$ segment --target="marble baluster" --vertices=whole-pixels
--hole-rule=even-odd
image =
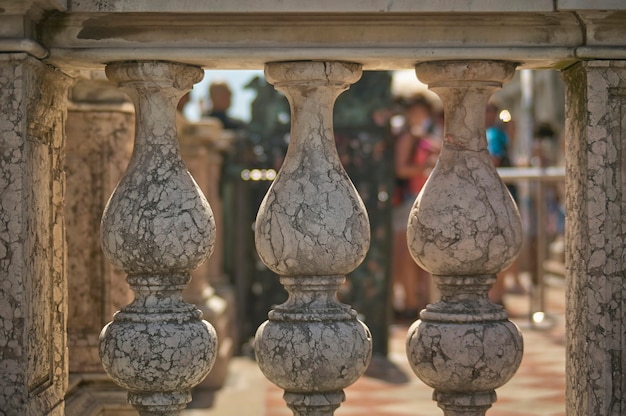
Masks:
[[[268,320],[258,328],[255,341],[255,351],[260,368],[267,378],[285,390],[284,398],[295,416],[331,415],[345,398],[343,389],[354,382],[365,372],[371,356],[371,337],[365,325],[357,320],[355,310],[337,300],[336,291],[345,279],[345,275],[355,269],[364,258],[370,242],[369,220],[363,204],[340,162],[335,145],[332,126],[332,113],[335,98],[361,77],[361,68],[359,64],[336,62],[291,62],[266,64],[265,78],[288,97],[292,114],[291,137],[286,157],[280,171],[262,203],[257,217],[255,239],[257,250],[263,262],[278,275],[289,294],[288,300],[271,311]]]
[[[202,312],[182,299],[182,292],[190,278],[190,271],[206,260],[211,253],[215,238],[215,226],[210,206],[191,177],[181,159],[176,134],[175,109],[181,95],[202,78],[204,72],[198,67],[168,62],[142,61],[113,63],[106,66],[107,77],[118,84],[133,100],[136,110],[136,133],[134,149],[128,168],[106,206],[102,221],[101,236],[104,253],[113,264],[128,274],[127,280],[135,295],[134,301],[116,313],[112,322],[105,326],[100,336],[100,356],[105,370],[114,381],[129,391],[129,402],[143,415],[178,416],[191,398],[190,390],[208,374],[215,359],[217,340],[213,326],[200,319]]]
[[[505,309],[488,301],[487,293],[498,273],[512,262],[521,248],[522,230],[519,214],[512,198],[500,179],[488,153],[485,132],[485,108],[490,95],[514,74],[515,63],[494,61],[442,61],[421,63],[416,66],[417,77],[442,98],[445,114],[444,143],[438,162],[422,192],[418,195],[409,217],[407,236],[410,251],[417,263],[431,274],[441,293],[441,301],[430,305],[419,314],[421,319],[412,324],[407,337],[407,353],[411,366],[419,378],[434,389],[434,398],[446,416],[482,416],[496,399],[495,389],[507,382],[515,373],[522,359],[523,341],[518,328],[509,320]]]

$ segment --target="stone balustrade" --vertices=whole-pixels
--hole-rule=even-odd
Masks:
[[[101,233],[103,250],[111,262],[128,274],[127,280],[135,295],[134,301],[116,313],[112,322],[103,329],[100,338],[100,354],[104,368],[114,381],[129,391],[129,402],[143,415],[177,415],[191,399],[190,389],[202,381],[212,367],[216,355],[217,339],[213,326],[200,319],[201,311],[182,300],[182,291],[190,278],[189,271],[203,262],[211,253],[215,238],[215,226],[211,208],[182,162],[176,136],[175,109],[179,99],[204,73],[197,67],[173,63],[148,61],[114,63],[107,66],[106,75],[128,93],[136,107],[136,135],[133,153],[127,170],[110,199],[103,214]]]
[[[209,373],[216,351],[216,333],[182,297],[191,270],[209,256],[216,233],[211,210],[181,162],[175,131],[176,99],[202,78],[202,68],[238,69],[266,67],[268,80],[289,97],[292,108],[292,138],[285,164],[259,212],[256,239],[259,254],[291,293],[288,302],[275,308],[258,332],[256,350],[263,373],[285,390],[285,399],[296,415],[330,415],[343,399],[342,389],[362,375],[369,361],[370,337],[352,309],[336,301],[336,288],[365,255],[369,239],[368,218],[351,183],[341,168],[332,141],[332,107],[335,97],[365,70],[417,67],[419,77],[440,95],[446,107],[446,142],[438,165],[411,213],[408,238],[414,259],[434,274],[443,300],[426,308],[408,335],[408,355],[418,376],[431,386],[445,415],[482,416],[495,399],[494,390],[511,378],[521,359],[522,338],[503,310],[487,301],[486,293],[496,273],[509,263],[519,248],[519,218],[485,153],[482,124],[485,101],[517,68],[555,68],[563,71],[566,86],[567,334],[567,414],[573,416],[612,416],[626,414],[624,387],[626,360],[624,258],[626,113],[626,5],[614,0],[542,0],[442,2],[334,1],[294,6],[289,2],[214,1],[209,8],[204,1],[112,2],[97,0],[8,0],[0,3],[0,279],[0,415],[64,415],[68,377],[67,334],[67,275],[64,206],[66,197],[64,164],[67,87],[80,70],[102,69],[134,99],[137,117],[135,148],[129,168],[109,201],[102,222],[102,246],[111,263],[125,272],[135,296],[102,331],[98,350],[106,373],[129,392],[130,401],[142,415],[178,415],[189,399],[189,390]]]
[[[269,313],[269,320],[257,330],[255,349],[260,368],[269,379],[285,390],[285,400],[295,415],[331,415],[344,399],[343,389],[363,375],[371,356],[371,340],[367,328],[356,319],[356,312],[336,299],[337,288],[363,259],[369,245],[369,221],[361,200],[341,165],[334,142],[331,114],[336,97],[360,77],[360,65],[338,62],[268,63],[265,77],[289,98],[293,120],[289,149],[281,169],[259,209],[256,225],[256,246],[263,263],[280,276],[290,298]],[[497,272],[511,262],[521,246],[521,224],[515,205],[495,171],[486,148],[483,110],[491,93],[513,74],[515,64],[485,61],[420,64],[417,71],[443,99],[446,110],[446,138],[440,160],[423,192],[419,195],[409,220],[408,237],[411,252],[420,265],[432,273],[442,293],[442,302],[429,306],[409,332],[408,356],[418,376],[435,389],[435,396],[448,416],[461,409],[468,415],[482,415],[495,399],[494,389],[511,378],[521,361],[521,337],[502,309],[488,302],[487,292]],[[131,94],[137,108],[137,140],[129,168],[104,212],[102,233],[104,251],[116,265],[129,273],[129,281],[138,298],[120,311],[103,331],[101,346],[102,363],[114,380],[129,390],[129,398],[142,414],[176,414],[188,399],[184,390],[198,382],[215,356],[214,333],[201,334],[192,308],[186,307],[179,295],[187,274],[211,249],[215,232],[211,212],[183,167],[165,109],[192,80],[193,67],[155,62],[110,64],[106,74]],[[164,367],[180,373],[191,363],[158,354],[139,354],[129,337],[145,337],[152,350],[168,352],[168,337],[175,337],[178,346],[190,342],[188,331],[200,332],[206,359],[196,366],[187,383],[156,388],[154,381]],[[178,321],[165,340],[145,332],[167,335],[159,325],[170,325]],[[193,286],[197,298],[206,287],[206,280],[197,280]],[[457,351],[442,364],[436,357],[448,349]],[[194,228],[186,217],[192,217],[206,228]],[[197,346],[184,352],[201,354]],[[464,338],[460,350],[455,339]],[[145,196],[136,187],[148,189]],[[468,353],[462,348],[474,346]]]
[[[337,300],[336,293],[346,274],[355,269],[364,258],[370,242],[369,221],[363,204],[340,162],[335,145],[332,124],[332,108],[337,96],[361,77],[361,65],[341,62],[270,63],[265,67],[266,79],[287,96],[291,109],[292,128],[288,151],[282,166],[260,207],[256,221],[255,240],[259,255],[265,264],[278,275],[289,294],[288,300],[271,311],[268,320],[258,329],[255,339],[255,350],[259,366],[268,379],[285,390],[284,398],[296,416],[331,415],[344,399],[343,389],[354,382],[365,372],[371,356],[371,337],[367,328],[356,317],[356,311]]]
[[[435,389],[434,397],[446,416],[482,416],[495,400],[495,389],[510,379],[520,365],[522,356],[522,338],[516,326],[508,320],[503,307],[490,303],[487,294],[498,273],[511,263],[521,248],[522,240],[521,220],[514,201],[498,175],[488,152],[485,131],[485,109],[490,95],[514,74],[515,63],[495,61],[442,61],[416,65],[417,76],[441,97],[446,115],[443,147],[437,164],[423,189],[417,197],[409,216],[407,238],[411,254],[421,267],[430,272],[441,293],[441,301],[428,306],[409,330],[407,341],[407,352],[410,364],[420,379]]]

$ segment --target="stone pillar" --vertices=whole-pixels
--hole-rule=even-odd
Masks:
[[[361,65],[341,62],[294,62],[266,64],[265,78],[289,99],[292,115],[291,138],[283,165],[262,203],[257,217],[255,239],[258,253],[263,262],[278,275],[289,294],[288,300],[271,311],[268,320],[259,327],[255,341],[255,349],[260,368],[267,378],[285,390],[284,398],[296,416],[312,415],[319,416],[331,415],[344,399],[343,389],[357,380],[365,371],[371,356],[371,337],[366,326],[356,319],[356,311],[337,300],[336,293],[346,274],[354,270],[365,257],[370,241],[369,221],[363,204],[340,162],[335,145],[332,124],[333,103],[338,95],[360,78]]]
[[[211,252],[215,237],[215,225],[210,207],[182,162],[176,135],[175,109],[179,99],[204,74],[200,68],[176,63],[152,61],[110,63],[106,68],[107,77],[118,84],[133,100],[136,110],[136,135],[133,153],[127,170],[110,199],[103,215],[101,233],[103,251],[112,263],[128,274],[127,280],[135,294],[134,301],[117,312],[112,322],[103,329],[100,338],[100,354],[105,370],[114,381],[129,391],[129,402],[138,409],[141,415],[179,415],[190,399],[190,390],[207,375],[215,359],[217,339],[213,327],[200,319],[201,311],[182,300],[182,291],[190,279],[190,271],[207,259]]]
[[[572,416],[616,416],[626,414],[626,295],[624,233],[626,229],[626,176],[624,172],[626,157],[626,61],[596,61],[579,63],[565,71],[563,77],[566,83],[566,216],[567,313],[566,320],[567,342],[567,415]]]
[[[66,304],[65,245],[63,203],[65,187],[63,159],[66,96],[69,79],[54,69],[25,54],[0,54],[0,410],[3,415],[64,415],[64,394],[67,387],[66,318]]]
[[[67,324],[70,380],[66,400],[66,416],[116,416],[137,415],[136,411],[127,403],[125,391],[114,384],[104,372],[98,353],[98,339],[102,328],[122,306],[132,301],[133,295],[125,280],[125,274],[110,265],[103,255],[99,239],[100,220],[107,201],[126,168],[131,155],[134,132],[134,109],[123,94],[108,81],[79,80],[74,86],[66,124],[67,143],[65,160],[67,188],[65,207],[68,254],[68,315]],[[80,92],[98,93],[88,97]]]
[[[224,277],[223,262],[223,220],[222,203],[219,191],[224,151],[229,147],[233,137],[231,133],[223,130],[220,121],[208,119],[197,123],[178,123],[182,157],[191,174],[211,206],[216,226],[216,240],[211,258],[191,272],[192,279],[183,293],[185,300],[196,305],[203,313],[204,318],[214,326],[219,340],[219,345],[216,360],[210,374],[198,385],[199,389],[217,390],[223,386],[228,372],[228,364],[233,354],[235,344],[233,339],[234,311],[234,292]]]
[[[517,327],[508,320],[507,314],[501,306],[492,304],[487,297],[488,290],[496,279],[496,273],[504,269],[514,260],[522,245],[522,229],[519,214],[512,198],[496,172],[487,149],[485,130],[485,110],[489,96],[514,74],[515,64],[495,61],[443,61],[418,64],[416,70],[418,77],[440,96],[444,105],[445,117],[444,143],[438,162],[425,186],[418,196],[409,216],[407,238],[411,254],[420,266],[431,273],[441,293],[441,300],[420,312],[420,319],[410,327],[407,339],[407,352],[410,364],[418,377],[435,390],[433,397],[447,416],[482,416],[496,399],[495,389],[508,381],[518,369],[522,356],[522,338]]]

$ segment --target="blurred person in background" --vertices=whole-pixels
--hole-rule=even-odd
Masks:
[[[247,127],[243,121],[233,118],[228,115],[228,111],[231,105],[231,101],[232,93],[228,85],[224,82],[212,82],[209,87],[209,96],[211,103],[211,109],[207,112],[203,113],[203,117],[211,117],[219,119],[226,130],[237,130]]]
[[[495,102],[490,101],[486,108],[485,119],[487,147],[492,159],[493,164],[496,168],[503,167],[513,167],[510,151],[512,144],[499,118],[500,108]],[[505,279],[508,274],[513,274],[516,284],[515,291],[519,291],[523,290],[518,281],[518,265],[516,259],[509,267],[498,274],[496,282],[491,289],[489,293],[489,297],[492,302],[500,305],[504,304],[503,298],[506,288]],[[515,185],[508,184],[507,187],[513,198],[517,204],[517,189]]]
[[[393,206],[392,220],[393,226],[393,248],[392,269],[395,316],[400,319],[415,319],[419,313],[430,301],[430,275],[418,266],[412,258],[408,249],[406,234],[409,213],[418,194],[424,185],[437,160],[441,147],[441,138],[433,136],[434,127],[433,110],[432,104],[421,94],[409,100],[405,105],[404,116],[404,125],[395,141],[394,156],[395,188],[392,202]]]

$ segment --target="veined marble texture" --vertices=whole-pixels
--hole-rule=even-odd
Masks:
[[[66,113],[65,97],[71,80],[59,71],[25,54],[0,53],[0,413],[10,416],[35,415],[60,416],[64,414],[64,396],[67,383],[67,357],[65,327],[67,308],[64,220],[65,179],[63,165],[63,155],[65,143],[64,124]]]
[[[499,177],[488,153],[484,126],[485,110],[488,98],[503,82],[512,76],[515,66],[510,63],[500,63],[496,65],[480,62],[448,64],[435,62],[419,64],[417,70],[419,78],[441,97],[446,113],[444,142],[439,159],[426,184],[418,196],[410,215],[407,236],[412,255],[419,265],[433,274],[449,275],[462,274],[470,275],[496,273],[502,270],[512,262],[521,248],[523,234],[519,213],[508,191]]]
[[[135,294],[133,302],[121,309],[101,333],[99,350],[104,368],[114,381],[129,391],[129,400],[142,414],[177,415],[191,399],[189,389],[197,384],[208,374],[216,358],[217,340],[213,326],[200,319],[202,312],[182,299],[182,291],[190,278],[189,271],[203,262],[211,253],[215,239],[215,224],[210,206],[182,162],[176,134],[175,109],[179,99],[204,74],[200,68],[168,62],[145,61],[112,63],[106,67],[107,76],[128,93],[136,106],[136,138],[132,156],[127,170],[110,199],[103,215],[101,231],[103,250],[111,262],[128,273],[128,281]]]
[[[317,324],[287,321],[283,322],[267,321],[259,328],[257,355],[261,369],[268,379],[287,391],[301,393],[313,390],[321,392],[338,391],[354,383],[365,371],[369,362],[368,350],[371,342],[368,331],[362,323],[356,319]]]
[[[495,61],[442,61],[417,64],[417,76],[441,97],[446,115],[443,147],[437,163],[427,182],[415,201],[409,217],[407,236],[410,252],[419,265],[430,272],[441,293],[441,300],[428,306],[408,331],[406,346],[410,365],[421,380],[435,389],[433,397],[447,416],[482,416],[496,399],[495,391],[512,377],[521,363],[523,347],[522,337],[517,327],[509,320],[503,308],[490,302],[486,293],[496,280],[496,274],[511,263],[521,248],[522,240],[521,220],[513,199],[499,177],[488,153],[485,132],[485,111],[489,96],[514,74],[515,64]]]
[[[112,263],[130,274],[188,270],[195,268],[210,256],[215,238],[215,226],[211,209],[207,201],[182,162],[176,137],[175,108],[184,84],[190,86],[201,79],[202,71],[195,67],[156,64],[145,62],[136,65],[122,64],[112,64],[107,67],[107,75],[117,81],[133,100],[136,106],[136,136],[133,153],[127,171],[119,183],[104,212],[102,238],[103,249]],[[171,79],[177,79],[175,85]]]
[[[521,363],[522,351],[521,335],[516,325],[509,321],[502,320],[477,324],[472,322],[466,324],[419,321],[409,329],[408,349],[409,361],[424,383],[440,391],[456,392],[461,391],[478,392],[498,388],[512,378]]]
[[[260,207],[256,222],[255,239],[258,253],[265,264],[278,275],[331,275],[348,273],[362,262],[369,246],[370,236],[369,221],[363,204],[340,162],[335,145],[332,129],[332,111],[335,98],[352,83],[360,78],[360,68],[357,64],[310,62],[289,64],[269,64],[266,69],[266,78],[280,91],[284,92],[289,100],[292,110],[292,126],[291,141],[283,165]]]
[[[332,126],[332,113],[335,98],[361,75],[361,65],[337,62],[294,62],[268,64],[265,71],[267,80],[286,95],[290,103],[292,114],[291,138],[285,161],[262,203],[257,217],[255,239],[258,253],[265,264],[278,275],[289,294],[288,300],[269,313],[269,320],[260,326],[255,336],[255,351],[260,368],[268,379],[285,390],[285,400],[295,415],[331,415],[344,399],[343,389],[354,382],[365,372],[371,357],[371,336],[365,325],[356,319],[356,311],[338,301],[336,293],[346,274],[355,269],[364,259],[370,240],[369,222],[363,203],[340,163],[335,144]]]
[[[568,174],[566,178],[566,263],[568,268],[566,297],[568,306],[566,319],[567,343],[567,414],[580,415],[616,416],[626,414],[626,329],[626,295],[624,235],[626,212],[624,163],[626,147],[626,64],[622,61],[596,61],[580,63],[564,71],[563,76],[566,86],[566,160]]]

